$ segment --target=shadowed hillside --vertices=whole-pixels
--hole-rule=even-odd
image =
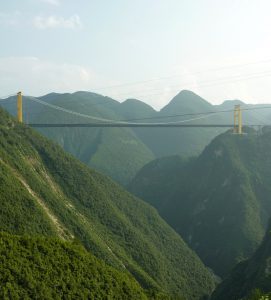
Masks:
[[[248,134],[240,136],[228,132],[217,137],[209,144],[198,158],[185,163],[180,159],[176,160],[174,157],[156,161],[150,163],[141,170],[129,186],[129,190],[157,208],[161,216],[178,232],[182,235],[187,242],[199,255],[205,263],[221,276],[225,276],[236,263],[250,256],[262,240],[271,211],[270,197],[271,187],[271,131],[266,127],[261,135],[257,135],[255,131],[249,129]]]
[[[243,299],[246,295],[248,300],[259,299],[263,299],[259,297],[265,293],[269,293],[270,298],[271,286],[271,226],[269,226],[264,239],[260,246],[252,257],[246,261],[239,263],[225,279],[217,288],[214,293],[211,299],[214,300],[228,300]]]

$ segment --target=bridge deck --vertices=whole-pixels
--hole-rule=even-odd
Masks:
[[[176,124],[177,123],[172,124],[168,124],[148,123],[137,123],[139,124],[133,123],[88,123],[62,124],[58,123],[52,124],[40,124],[36,123],[32,124],[30,122],[29,126],[37,128],[38,127],[51,127],[55,128],[68,127],[146,127],[166,127],[170,128],[175,127],[186,127],[194,128],[198,127],[203,128],[232,128],[234,124],[182,124],[184,123]],[[244,126],[255,127],[261,126],[263,125],[258,125],[252,124],[250,125],[246,125]]]

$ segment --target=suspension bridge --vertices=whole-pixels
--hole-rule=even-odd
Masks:
[[[249,108],[241,109],[241,105],[235,105],[233,109],[229,110],[208,112],[191,114],[185,114],[181,115],[169,116],[167,117],[186,116],[193,116],[197,115],[198,116],[188,119],[179,121],[169,122],[156,122],[158,123],[150,122],[130,122],[133,120],[117,120],[107,119],[99,117],[87,115],[77,112],[69,110],[59,106],[54,105],[50,103],[45,102],[37,98],[31,97],[27,97],[30,99],[41,104],[63,112],[65,112],[77,116],[87,118],[93,120],[88,123],[28,123],[27,125],[31,127],[38,128],[62,128],[66,127],[70,128],[89,127],[139,127],[150,128],[159,127],[172,128],[176,127],[193,128],[233,128],[233,133],[238,134],[243,134],[242,110],[254,110]],[[196,121],[207,118],[215,114],[223,113],[226,112],[233,112],[233,124],[209,124],[197,123],[191,124],[192,121]],[[17,92],[17,118],[19,122],[23,122],[23,99],[22,92]],[[265,125],[261,124],[246,124],[246,126],[251,127],[261,127]],[[271,108],[271,106],[269,106],[265,108]],[[139,120],[144,120],[142,119],[136,119]]]

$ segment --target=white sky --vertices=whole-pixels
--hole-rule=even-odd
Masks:
[[[78,90],[95,91],[121,101],[127,98],[137,98],[157,108],[164,106],[176,94],[183,89],[190,89],[212,103],[217,104],[227,99],[240,99],[248,103],[271,103],[271,0],[265,0],[83,0],[10,0],[0,2],[0,97],[21,90],[26,94],[39,95],[51,92],[70,92]]]

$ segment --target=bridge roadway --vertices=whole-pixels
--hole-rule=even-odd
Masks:
[[[53,128],[74,127],[146,127],[152,127],[150,128],[158,127],[162,127],[171,128],[175,127],[196,128],[198,127],[203,128],[208,128],[212,127],[219,128],[232,128],[235,126],[232,124],[196,124],[172,123],[174,124],[166,123],[160,123],[162,124],[156,123],[73,123],[75,124],[69,123],[56,123],[46,124],[42,123],[40,124],[36,123],[30,124],[32,123],[26,125],[36,128],[50,127]],[[254,127],[259,127],[264,125],[249,124],[251,125],[245,125],[243,126]]]

